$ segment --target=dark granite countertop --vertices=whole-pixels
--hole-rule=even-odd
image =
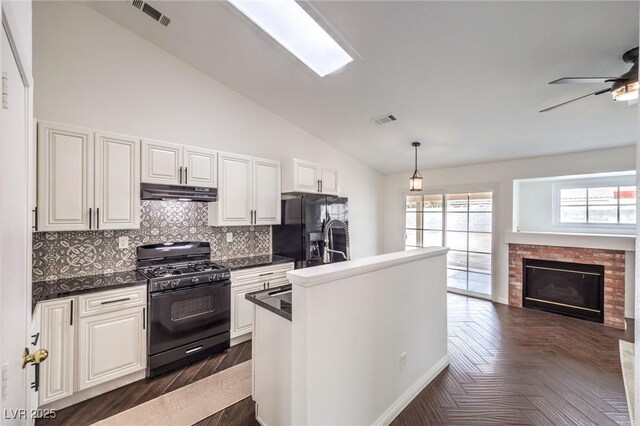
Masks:
[[[228,268],[232,271],[256,267],[273,265],[277,264],[293,262],[295,261],[294,259],[277,255],[260,255],[256,256],[235,258],[231,258],[219,260],[213,260],[217,263]]]
[[[46,281],[33,282],[32,299],[32,311],[38,302],[54,299],[72,296],[79,294],[102,291],[131,286],[142,285],[147,283],[147,279],[135,270],[121,272],[116,272],[108,274],[76,277]]]
[[[290,321],[292,320],[292,286],[289,284],[246,294],[245,298],[249,301],[258,305]]]

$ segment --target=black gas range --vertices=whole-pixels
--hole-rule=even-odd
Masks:
[[[164,372],[187,364],[209,355],[229,348],[230,334],[230,326],[231,286],[229,269],[210,261],[211,249],[209,242],[173,242],[138,246],[137,251],[138,271],[148,278],[149,299],[147,376],[151,377]]]

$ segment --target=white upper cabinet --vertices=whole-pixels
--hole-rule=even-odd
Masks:
[[[317,163],[309,161],[297,159],[293,159],[291,162],[285,163],[282,173],[283,177],[283,192],[321,193],[331,195],[339,195],[339,174],[337,170],[325,167]]]
[[[252,163],[253,193],[253,223],[259,225],[276,224],[280,224],[281,198],[281,169],[280,162],[270,160],[254,159]]]
[[[232,154],[220,153],[218,157],[219,180],[218,185],[218,201],[209,205],[209,226],[218,226],[250,225],[254,224],[265,225],[280,223],[280,200],[281,196],[280,179],[280,163],[272,160],[266,160]]]
[[[318,164],[314,163],[295,159],[293,161],[293,181],[294,191],[299,192],[319,192],[320,169]]]
[[[170,184],[177,185],[182,184],[182,146],[170,143],[157,141],[142,140],[142,174],[141,181],[147,183]]]
[[[96,221],[98,229],[114,229],[139,228],[140,214],[140,145],[139,140],[125,136],[103,133],[95,133],[95,195]]]
[[[191,147],[185,147],[183,152],[184,164],[184,183],[188,185],[203,187],[217,187],[217,152]]]
[[[38,126],[38,142],[37,231],[67,231],[109,229],[124,229],[139,228],[140,204],[140,144],[138,139],[127,136],[96,132],[85,129],[50,123],[40,122]]]
[[[320,192],[324,194],[335,195],[339,195],[339,181],[338,177],[339,175],[336,170],[323,167],[321,167],[321,172]]]
[[[37,196],[38,200],[37,229],[53,231],[60,230],[89,230],[93,203],[93,135],[91,130],[47,123],[38,123],[38,185]]]
[[[228,154],[220,154],[219,157],[220,182],[219,182],[217,206],[210,206],[210,212],[215,211],[217,207],[217,220],[213,220],[219,225],[250,225],[252,220],[251,197],[251,157],[239,156]]]
[[[160,141],[142,140],[142,182],[149,183],[217,188],[217,152],[209,150]]]

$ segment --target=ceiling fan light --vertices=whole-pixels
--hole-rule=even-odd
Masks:
[[[627,84],[623,84],[618,87],[613,87],[611,92],[612,96],[615,101],[627,101],[634,100],[638,99],[639,88],[639,84],[637,80]]]

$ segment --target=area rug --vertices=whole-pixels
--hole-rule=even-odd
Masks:
[[[190,426],[250,396],[252,388],[252,372],[251,361],[247,361],[168,393],[142,404],[117,414],[94,424],[102,426],[134,426],[138,425],[171,426]]]
[[[635,422],[634,383],[634,344],[632,343],[620,340],[619,343],[621,362],[624,383],[631,424],[635,426]]]

